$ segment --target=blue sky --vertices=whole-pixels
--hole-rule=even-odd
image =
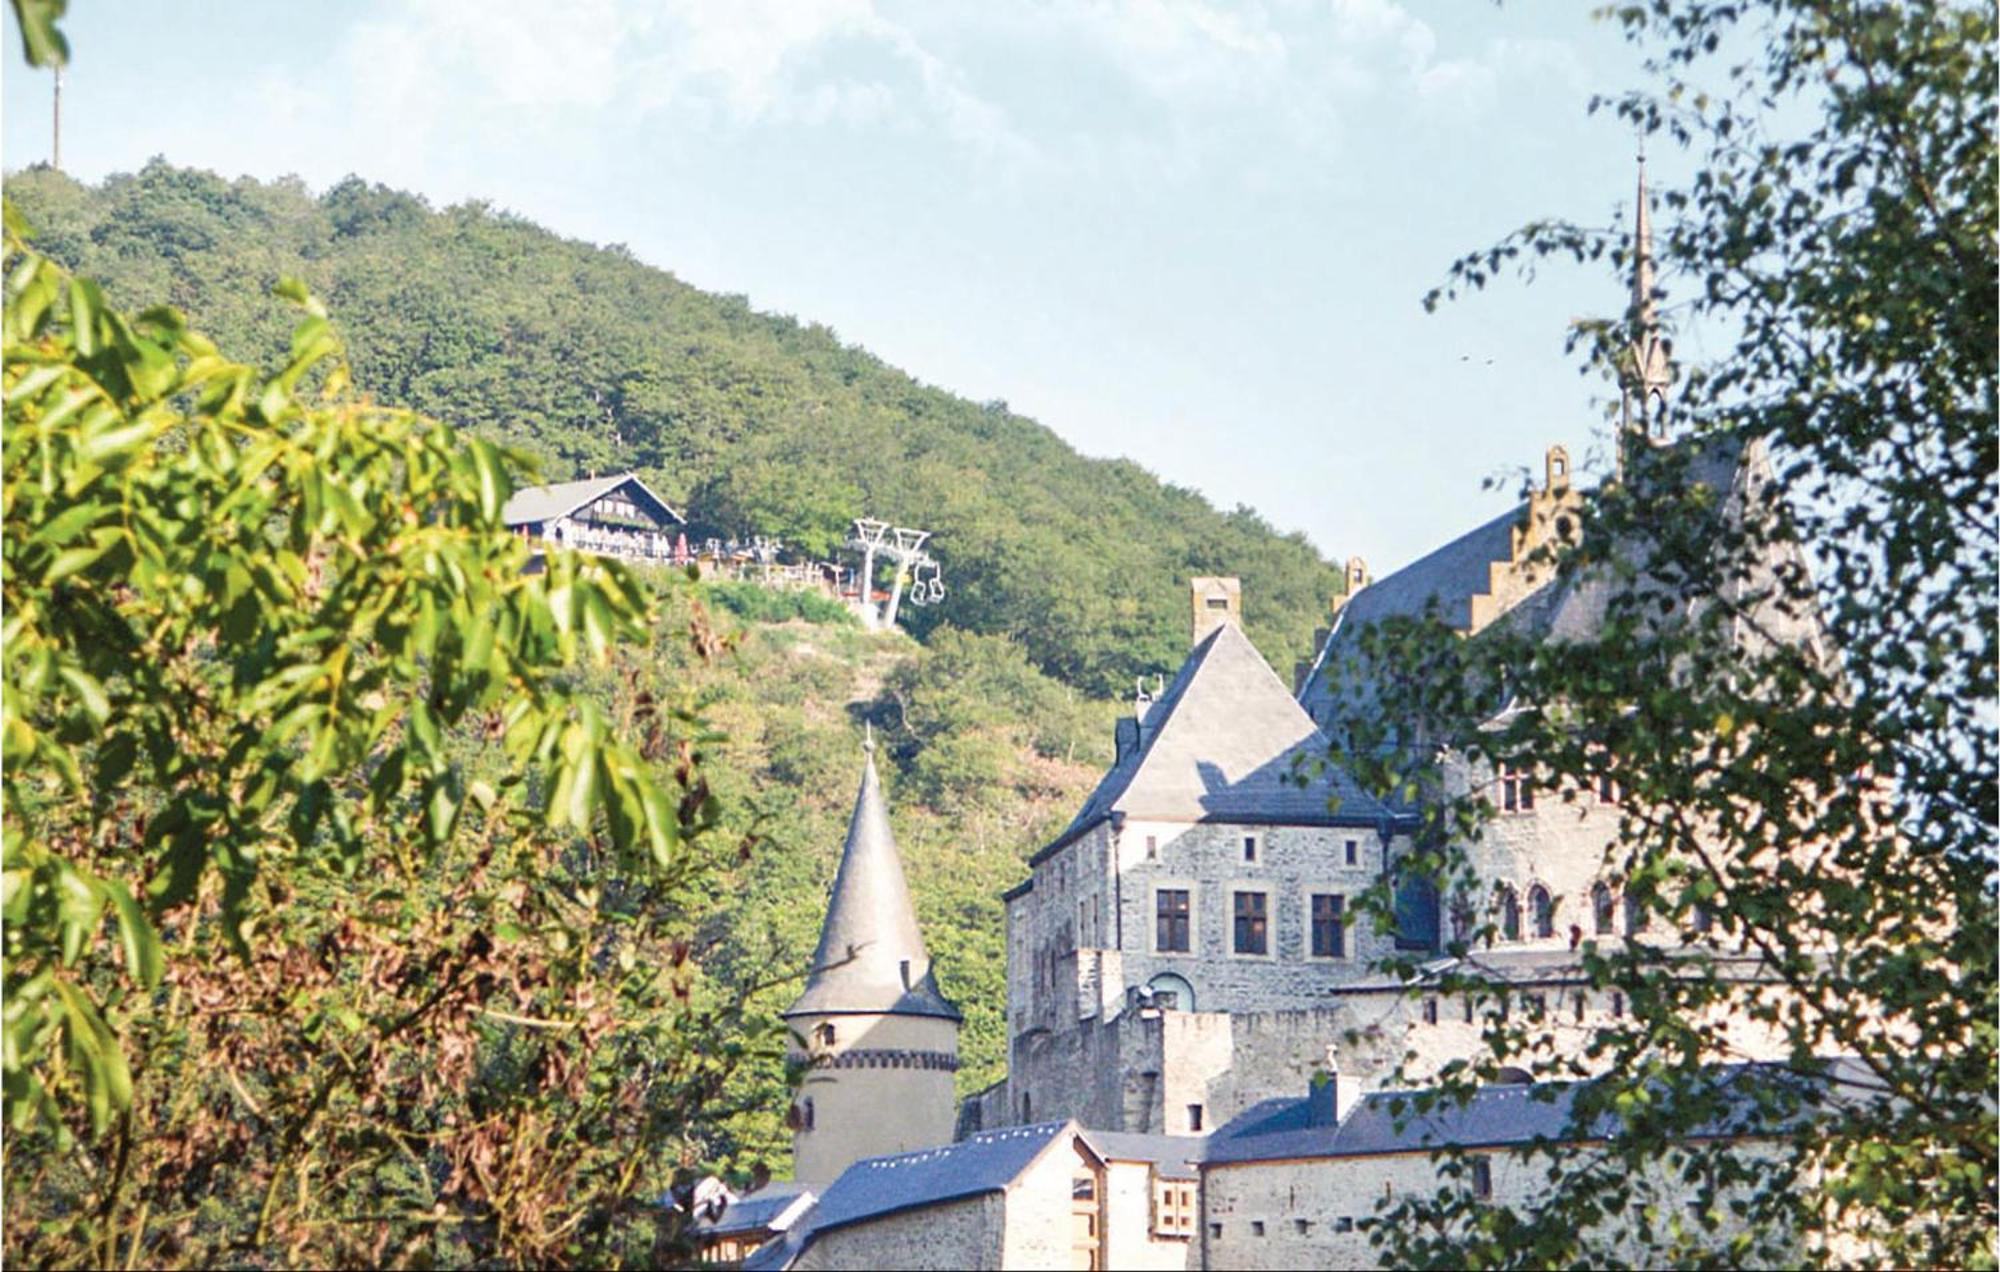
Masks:
[[[616,243],[696,284],[826,325],[920,378],[980,400],[1003,398],[1091,455],[1124,455],[1226,507],[1244,502],[1338,558],[1360,553],[1380,574],[1506,506],[1485,479],[1534,466],[1549,443],[1604,454],[1603,384],[1579,377],[1562,341],[1573,317],[1617,314],[1625,296],[1609,273],[1557,265],[1426,316],[1419,301],[1455,258],[1540,215],[1607,225],[1631,212],[1634,138],[1611,116],[1586,114],[1589,96],[1638,82],[1636,56],[1581,3],[1384,0],[895,3],[890,0],[443,0],[310,4],[81,4],[66,24],[76,55],[65,84],[65,167],[88,181],[159,156],[233,175],[298,175],[320,190],[350,172],[424,194],[436,205],[481,198],[573,237]],[[4,164],[12,169],[47,157],[50,83],[10,51],[5,64]]]

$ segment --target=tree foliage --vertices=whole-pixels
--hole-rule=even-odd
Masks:
[[[1503,764],[1537,771],[1551,799],[1574,801],[1619,782],[1623,816],[1604,871],[1633,913],[1631,938],[1584,940],[1577,956],[1592,988],[1621,993],[1630,1014],[1596,1031],[1582,1057],[1556,1048],[1550,1021],[1518,996],[1487,1030],[1488,1051],[1444,1074],[1452,1097],[1508,1065],[1547,1076],[1602,1075],[1577,1102],[1579,1131],[1606,1114],[1619,1129],[1591,1153],[1532,1154],[1547,1180],[1527,1214],[1477,1200],[1458,1189],[1398,1201],[1375,1230],[1385,1258],[1404,1265],[1569,1265],[1634,1259],[1719,1266],[1798,1261],[1991,1266],[1995,1259],[1995,938],[1996,219],[1994,22],[1989,6],[1655,0],[1609,11],[1645,56],[1656,86],[1609,102],[1623,118],[1696,154],[1693,181],[1663,195],[1669,223],[1658,253],[1673,322],[1724,337],[1716,358],[1684,363],[1667,412],[1676,445],[1625,444],[1625,473],[1586,504],[1580,541],[1552,554],[1559,587],[1600,589],[1604,621],[1590,638],[1552,640],[1505,622],[1466,640],[1432,623],[1383,627],[1370,642],[1387,730],[1359,721],[1342,758],[1384,789],[1427,793],[1429,850],[1414,865],[1462,889],[1478,886],[1470,844],[1494,811],[1490,789],[1441,790],[1438,751],[1486,773]],[[1630,234],[1545,222],[1456,265],[1447,295],[1549,256],[1631,265]],[[1742,1059],[1767,1032],[1784,1075],[1759,1085],[1741,1128],[1774,1150],[1762,1158],[1695,1135],[1719,1114],[1717,1067]],[[1621,321],[1584,324],[1576,343],[1611,377],[1641,320],[1638,305]],[[1699,1186],[1694,1209],[1666,1203],[1666,1180]],[[1733,484],[1713,461],[1748,458]],[[1485,923],[1460,948],[1497,937]]]
[[[300,276],[344,317],[359,387],[535,455],[551,479],[633,467],[709,534],[772,534],[809,553],[833,550],[859,514],[930,529],[950,590],[941,605],[904,612],[920,636],[938,624],[1016,640],[1040,669],[1095,695],[1126,691],[1137,673],[1171,671],[1185,650],[1187,575],[1225,573],[1244,577],[1250,634],[1281,669],[1306,653],[1340,578],[1301,535],[1282,535],[1249,510],[1222,512],[1128,460],[1086,460],[1042,426],[995,404],[987,408],[911,379],[822,327],[756,312],[742,297],[704,293],[616,248],[588,247],[475,203],[435,211],[416,196],[349,178],[315,198],[295,179],[230,181],[159,161],[88,188],[45,168],[10,174],[8,192],[38,226],[48,255],[101,281],[113,298],[168,298],[229,346],[276,355],[288,337],[281,323],[249,300],[281,276]]]
[[[705,904],[715,811],[702,765],[703,727],[670,699],[589,689],[651,622],[645,589],[614,564],[558,555],[536,576],[498,514],[522,468],[517,454],[353,394],[338,334],[301,284],[278,288],[301,313],[284,361],[270,374],[226,358],[171,307],[122,314],[96,286],[27,249],[10,206],[6,248],[4,515],[5,1143],[8,1257],[40,1263],[589,1262],[663,1258],[676,1235],[657,1197],[706,1158],[727,1109],[717,1100],[736,1062],[774,1043],[702,980],[688,940]]]

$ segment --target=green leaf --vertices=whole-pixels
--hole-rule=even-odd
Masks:
[[[106,881],[104,888],[115,910],[123,955],[128,971],[143,988],[152,989],[160,983],[164,970],[164,958],[157,933],[124,885],[116,881]]]

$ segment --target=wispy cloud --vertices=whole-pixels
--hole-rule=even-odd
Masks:
[[[356,20],[318,67],[267,72],[257,86],[258,110],[296,133],[321,136],[320,152],[395,180],[413,178],[472,133],[500,127],[530,143],[575,134],[579,120],[659,121],[662,129],[868,129],[932,133],[961,152],[972,169],[1006,178],[1036,171],[1117,172],[1168,185],[1257,162],[1242,157],[1245,136],[1317,163],[1336,151],[1357,122],[1405,116],[1474,118],[1517,75],[1578,74],[1563,45],[1502,40],[1454,57],[1440,57],[1438,32],[1396,0],[1290,0],[1228,5],[1210,0],[1059,0],[1017,5],[945,0],[571,0],[411,0]]]

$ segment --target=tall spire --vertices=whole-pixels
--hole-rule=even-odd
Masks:
[[[1623,390],[1625,432],[1656,441],[1663,435],[1665,400],[1671,381],[1671,344],[1661,334],[1658,318],[1649,195],[1642,136],[1639,154],[1633,241],[1633,266],[1630,319],[1636,330],[1627,354]]]
[[[872,729],[864,742],[864,768],[821,936],[803,993],[784,1015],[867,1013],[940,1016],[958,1020],[961,1013],[939,992],[915,916],[875,766]]]
[[[1657,329],[1657,316],[1654,295],[1654,268],[1652,256],[1652,234],[1643,142],[1642,137],[1637,160],[1637,185],[1634,238],[1634,265],[1632,295],[1633,310],[1639,324],[1649,334]]]

